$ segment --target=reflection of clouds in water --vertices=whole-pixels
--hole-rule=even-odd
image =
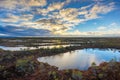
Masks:
[[[90,53],[88,53],[88,52],[84,50],[80,50],[78,53],[80,54],[76,56],[78,57],[77,58],[79,62],[79,69],[87,69],[90,65],[91,67],[91,65],[94,61],[97,65],[101,62],[100,61],[97,57],[95,53],[94,55],[94,51]],[[77,54],[77,53],[76,52],[76,54]]]
[[[60,54],[52,56],[42,57],[37,59],[41,62],[46,62],[50,64],[51,65],[53,65],[59,67],[59,69],[79,69],[84,70],[88,69],[88,66],[89,68],[94,61],[98,66],[101,62],[108,61],[109,61],[115,57],[118,59],[120,59],[120,55],[118,51],[117,50],[114,54],[112,51],[105,50],[93,49],[95,50],[91,49],[85,49],[81,50],[78,50],[70,52],[64,53],[65,54]]]
[[[69,66],[74,67],[74,65],[73,64],[75,61],[76,55],[74,55],[68,52],[68,53],[58,55],[47,57],[45,57],[39,58],[39,61],[44,62],[46,62],[50,64],[50,65],[54,65],[59,67],[60,68],[67,67],[71,67]],[[72,64],[73,66],[71,66]]]
[[[49,49],[54,48],[67,47],[71,45],[49,45],[47,46],[42,46],[30,47],[18,47],[20,46],[16,47],[12,47],[0,46],[1,49],[6,50],[14,51],[27,50],[32,50],[40,48],[51,48]]]
[[[95,54],[89,54],[82,50],[78,51],[80,52],[76,51],[73,53],[69,53],[69,52],[62,55],[59,55],[48,57],[39,58],[39,61],[44,62],[46,62],[50,64],[50,65],[54,65],[59,67],[60,69],[69,68],[69,69],[72,68],[86,69],[89,65],[90,67],[92,63],[95,62],[97,63],[95,64],[99,64],[100,63],[97,59]]]

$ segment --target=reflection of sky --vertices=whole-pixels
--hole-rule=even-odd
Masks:
[[[25,50],[23,49],[27,50],[27,49],[31,50],[39,48],[57,48],[71,46],[69,45],[47,45],[49,46],[44,46],[32,47],[12,47],[0,46],[1,49],[6,50],[14,51]]]
[[[84,70],[88,69],[88,66],[89,68],[94,61],[98,66],[101,62],[105,61],[109,61],[114,58],[116,58],[118,61],[120,58],[120,53],[116,50],[117,51],[112,50],[114,51],[109,50],[105,50],[93,49],[95,50],[91,49],[84,49],[82,50],[78,50],[70,52],[68,52],[66,53],[53,56],[50,56],[38,58],[39,61],[49,63],[51,65],[53,65],[59,67],[59,69],[77,69]]]

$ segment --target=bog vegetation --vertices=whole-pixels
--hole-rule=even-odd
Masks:
[[[37,57],[43,56],[47,56],[59,54],[65,52],[72,51],[77,49],[92,48],[115,48],[119,49],[120,47],[120,38],[37,38],[33,39],[29,38],[15,38],[9,39],[0,39],[0,45],[5,46],[15,46],[19,45],[30,46],[37,46],[35,47],[42,45],[54,45],[58,44],[60,45],[64,44],[75,45],[75,46],[62,47],[56,48],[38,48],[34,50],[30,50],[12,51],[7,51],[0,49],[0,80],[119,80],[120,78],[120,62],[117,62],[116,59],[114,59],[109,62],[105,62],[101,63],[98,67],[94,61],[92,65],[88,70],[84,71],[79,70],[75,69],[63,70],[58,70],[58,68],[54,66],[52,66],[46,63],[39,62],[37,61]],[[47,44],[40,44],[42,43],[49,43]]]

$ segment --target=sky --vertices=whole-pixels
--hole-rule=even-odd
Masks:
[[[44,36],[48,37],[53,36],[61,37],[65,36],[66,37],[70,36],[77,37],[120,37],[120,0],[0,0],[0,37],[3,36],[16,37],[31,36],[35,36],[39,37]]]

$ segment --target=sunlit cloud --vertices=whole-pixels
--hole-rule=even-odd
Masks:
[[[67,0],[61,1],[63,0],[52,2],[51,2],[48,0],[0,0],[0,12],[2,13],[0,16],[0,24],[1,22],[0,26],[12,26],[21,28],[16,30],[22,31],[24,29],[23,27],[35,29],[40,30],[46,30],[50,32],[54,35],[62,36],[69,35],[75,35],[80,36],[78,35],[93,36],[111,34],[120,34],[116,32],[111,32],[110,30],[117,31],[119,30],[115,29],[117,30],[113,30],[111,27],[107,32],[104,30],[109,29],[105,26],[100,26],[95,30],[97,31],[86,31],[86,32],[79,30],[81,29],[75,30],[73,29],[75,28],[79,28],[81,24],[89,21],[94,20],[104,17],[100,15],[104,15],[115,10],[115,2],[103,3],[103,0],[91,0],[94,2],[86,5],[82,5],[72,6],[72,3],[80,3],[84,1],[76,0]],[[113,26],[117,24],[115,23],[110,24]],[[91,2],[87,0],[83,2]],[[97,26],[97,23],[96,24]]]
[[[10,9],[15,9],[19,7],[21,8],[26,7],[27,7],[30,6],[28,7],[35,6],[44,6],[48,3],[47,2],[46,0],[0,0],[0,7]]]
[[[30,6],[45,6],[47,4],[46,0],[27,0],[29,1],[28,4]]]
[[[113,10],[114,10],[114,5],[115,4],[111,3],[107,5],[100,4],[96,4],[92,6],[93,5],[86,6],[79,8],[72,8],[62,9],[57,12],[53,12],[52,14],[48,14],[48,15],[50,19],[45,19],[37,21],[44,26],[46,26],[52,30],[49,31],[53,31],[52,32],[57,34],[61,34],[65,31],[72,29],[72,27],[73,27],[79,24],[89,20],[95,19],[100,17],[99,14],[104,14],[109,12]],[[86,9],[90,8],[89,9],[89,10]],[[82,18],[79,17],[83,16],[82,17]]]
[[[64,5],[69,4],[69,2],[72,0],[65,0],[67,1],[54,3],[48,4],[50,5],[46,8],[38,8],[36,13],[40,14],[44,16],[48,15],[49,12],[53,11],[58,10],[58,11],[64,7]]]

